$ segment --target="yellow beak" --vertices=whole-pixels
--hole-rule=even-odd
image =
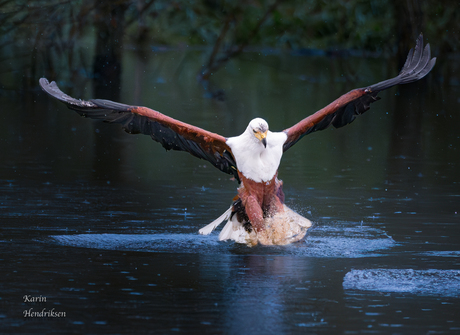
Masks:
[[[267,134],[267,131],[263,132],[264,133],[260,132],[257,132],[254,134],[256,138],[257,138],[261,141],[266,138]]]
[[[268,129],[267,131],[263,132],[264,133],[260,132],[257,132],[254,134],[256,138],[260,140],[264,146],[265,148],[267,144],[266,138]]]

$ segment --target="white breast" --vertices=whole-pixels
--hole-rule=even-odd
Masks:
[[[237,168],[245,177],[258,182],[263,182],[270,181],[275,175],[278,169],[283,152],[283,145],[287,138],[286,134],[282,132],[275,133],[268,131],[266,139],[267,139],[267,146],[265,149],[260,141],[251,134],[246,132],[239,136],[228,138],[227,143],[231,149],[236,161]]]

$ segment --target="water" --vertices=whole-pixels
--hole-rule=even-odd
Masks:
[[[205,162],[180,152],[168,152],[145,136],[129,136],[115,126],[84,120],[38,91],[0,91],[2,107],[0,129],[0,261],[2,272],[0,284],[0,331],[26,333],[237,333],[290,334],[294,333],[459,334],[460,207],[458,86],[440,85],[431,77],[426,82],[381,93],[382,100],[373,105],[370,111],[345,128],[310,134],[285,154],[280,171],[288,206],[315,222],[304,241],[284,247],[248,247],[230,242],[217,242],[218,231],[207,237],[196,232],[227,209],[236,191],[237,184]],[[214,75],[214,84],[225,91],[226,101],[209,100],[194,79],[201,60],[200,52],[159,52],[149,61],[139,62],[134,52],[126,51],[119,101],[150,106],[173,117],[228,136],[241,133],[250,119],[259,115],[267,119],[273,130],[282,130],[351,89],[385,79],[391,70],[382,67],[386,60],[353,58],[341,59],[247,53]],[[61,88],[78,97],[91,98],[92,81],[79,79],[74,87],[63,70]],[[31,312],[52,311],[66,313],[58,317],[31,317]],[[355,80],[345,81],[341,68],[352,69]],[[24,296],[42,297],[41,302],[24,302]]]

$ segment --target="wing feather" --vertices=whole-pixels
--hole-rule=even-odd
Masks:
[[[331,125],[337,128],[342,127],[354,121],[357,116],[367,111],[372,103],[381,98],[377,96],[379,92],[395,85],[411,83],[421,79],[429,73],[436,63],[436,58],[431,58],[431,51],[428,43],[423,49],[423,36],[421,33],[416,42],[415,48],[410,50],[405,63],[400,73],[395,77],[364,88],[355,89],[343,95],[324,108],[302,120],[298,123],[284,131],[288,136],[283,148],[286,151],[304,136],[316,131],[326,129]]]
[[[75,99],[62,92],[54,81],[50,83],[46,78],[41,78],[39,82],[44,91],[84,117],[102,120],[109,123],[119,123],[125,131],[131,134],[145,134],[150,136],[154,141],[158,142],[167,150],[187,151],[194,156],[208,161],[223,172],[234,175],[238,181],[236,163],[230,148],[226,143],[226,138],[222,136],[191,125],[174,119],[163,114],[146,107],[132,106],[108,100],[96,99],[87,101]]]

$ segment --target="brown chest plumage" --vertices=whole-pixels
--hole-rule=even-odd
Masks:
[[[243,174],[239,173],[241,185],[238,189],[238,193],[246,212],[246,214],[252,226],[258,231],[262,230],[264,218],[272,216],[277,213],[283,211],[284,195],[282,188],[282,181],[277,179],[277,173],[270,181],[264,182],[256,182],[250,179],[246,178]]]

